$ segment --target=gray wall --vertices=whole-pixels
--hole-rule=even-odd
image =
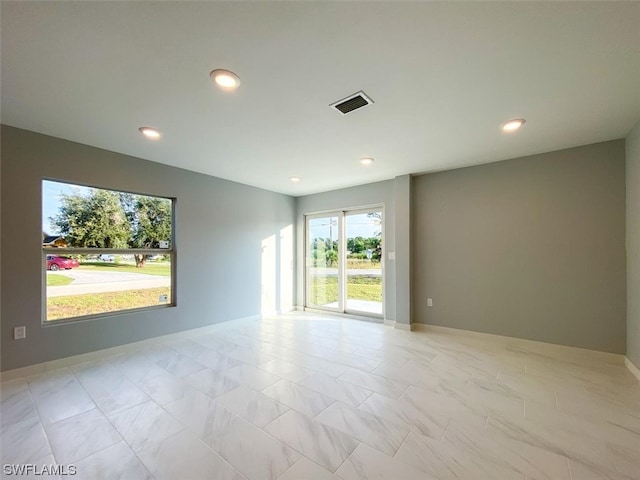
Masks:
[[[424,323],[620,353],[625,353],[626,333],[625,196],[625,147],[623,139],[507,161],[422,176],[414,178],[413,297],[414,322]],[[426,307],[426,297],[433,298],[433,307]]]
[[[626,146],[627,265],[625,269],[625,143],[621,140],[475,167],[383,182],[295,198],[10,127],[2,126],[1,204],[1,370],[5,370],[228,320],[261,313],[263,241],[275,237],[275,282],[279,287],[284,277],[293,277],[293,291],[275,289],[276,307],[287,307],[289,297],[301,307],[304,293],[304,214],[379,204],[385,205],[385,253],[392,251],[411,270],[409,288],[396,281],[396,261],[385,260],[385,319],[403,321],[409,305],[396,299],[412,297],[413,321],[622,353],[627,349],[627,357],[640,367],[640,295],[632,294],[640,289],[640,124],[628,136]],[[48,327],[41,327],[41,183],[42,177],[177,198],[176,227],[178,306]],[[293,224],[293,251],[280,253],[282,231]],[[27,325],[27,340],[12,340],[13,326]],[[296,271],[285,271],[289,254],[296,260]],[[413,253],[398,251],[397,238],[404,238],[403,245]],[[433,307],[426,308],[426,297],[435,299]]]
[[[9,127],[2,127],[1,136],[2,158],[1,240],[2,246],[1,369],[5,370],[184,330],[261,313],[262,261],[262,241],[274,235],[279,250],[281,230],[295,223],[295,198],[95,148]],[[177,307],[117,315],[96,320],[41,327],[42,292],[41,243],[41,183],[43,176],[102,187],[176,198]],[[28,337],[24,340],[12,340],[13,327],[26,324]],[[275,255],[276,283],[288,272],[279,272],[280,251]],[[276,292],[275,298],[293,299],[293,288],[288,292]],[[286,257],[294,258],[295,236]],[[289,275],[295,274],[291,265]],[[293,277],[290,286],[296,286]]]
[[[394,180],[389,180],[365,185],[316,194],[297,197],[297,238],[299,239],[297,247],[297,306],[301,308],[304,304],[304,267],[305,263],[304,246],[304,214],[334,210],[357,208],[362,206],[377,205],[384,205],[384,211],[383,229],[384,252],[395,251],[395,184]],[[384,286],[385,290],[385,319],[395,320],[396,298],[395,261],[385,260]]]
[[[626,238],[627,260],[627,358],[640,369],[640,121],[627,137],[626,142],[626,219],[627,223]]]
[[[395,272],[396,304],[395,321],[404,324],[408,327],[412,322],[413,317],[411,299],[412,290],[411,286],[412,278],[412,251],[411,244],[412,234],[411,219],[412,197],[412,177],[408,175],[396,177],[395,182],[395,246],[396,253]]]

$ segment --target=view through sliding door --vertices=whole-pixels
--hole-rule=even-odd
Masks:
[[[382,254],[382,210],[373,210],[346,212],[345,219],[346,256],[345,283],[345,311],[352,313],[364,313],[383,316],[383,306],[382,283],[383,279]]]
[[[306,216],[306,306],[333,311],[378,316],[383,316],[383,255],[382,251],[383,211],[381,207],[370,209],[341,211],[318,215]]]
[[[339,279],[341,272],[340,238],[342,227],[343,214],[340,212],[333,215],[321,216],[308,216],[306,228],[307,232],[307,285],[306,306],[337,311],[342,311],[342,297]]]

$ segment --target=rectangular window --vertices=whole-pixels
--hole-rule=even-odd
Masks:
[[[44,273],[45,297],[43,318],[45,323],[83,318],[147,308],[175,305],[175,279],[174,216],[174,199],[82,186],[43,179],[43,233],[42,268]]]

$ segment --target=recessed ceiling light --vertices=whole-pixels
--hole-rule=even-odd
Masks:
[[[365,166],[367,166],[371,165],[374,161],[375,160],[371,157],[364,157],[360,159],[360,163]]]
[[[291,182],[296,183],[300,182],[301,178],[297,176],[291,176],[290,179]]]
[[[210,76],[213,81],[220,87],[226,90],[233,90],[240,85],[240,78],[234,73],[230,71],[222,69],[217,69],[210,72]]]
[[[151,127],[140,127],[139,130],[143,135],[150,139],[158,139],[161,137],[161,133],[158,130]]]
[[[512,132],[517,130],[527,121],[524,119],[513,119],[503,124],[501,128],[503,132]]]

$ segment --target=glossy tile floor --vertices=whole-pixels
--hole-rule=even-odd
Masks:
[[[525,341],[445,331],[409,332],[371,323],[312,314],[299,313],[258,320],[237,321],[47,364],[27,376],[1,382],[2,464],[75,465],[79,479],[247,479],[251,480],[358,479],[470,479],[530,479],[541,480],[640,479],[640,384],[616,356]]]

